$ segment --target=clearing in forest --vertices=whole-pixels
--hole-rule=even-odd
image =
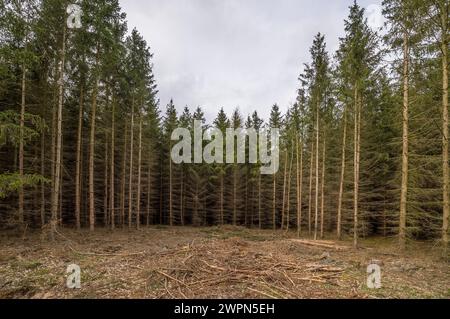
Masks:
[[[65,230],[61,231],[56,242],[41,241],[40,234],[30,234],[24,240],[4,235],[0,240],[0,298],[296,298],[450,298],[450,272],[449,261],[444,259],[438,248],[428,243],[416,243],[403,253],[398,252],[393,241],[385,239],[374,239],[362,241],[360,249],[354,250],[349,242],[320,241],[316,242],[306,239],[297,239],[293,233],[251,230],[233,227],[215,228],[176,228],[154,227],[136,231],[118,230],[113,233],[106,230],[100,230],[94,233]],[[382,289],[367,289],[367,266],[375,261],[382,268]],[[71,263],[81,266],[81,289],[70,290],[66,286],[66,269]]]

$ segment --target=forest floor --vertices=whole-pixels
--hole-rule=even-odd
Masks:
[[[358,250],[351,249],[351,242],[298,240],[295,233],[252,230],[237,227],[187,228],[151,227],[139,231],[117,230],[113,233],[107,230],[98,230],[93,233],[86,231],[60,230],[56,242],[42,241],[39,233],[28,234],[25,239],[4,234],[0,239],[0,298],[296,298],[450,298],[450,259],[444,259],[437,246],[427,243],[412,243],[406,252],[399,252],[393,239],[373,239],[363,240]],[[367,289],[367,266],[372,263],[380,264],[382,272],[382,289]],[[67,266],[74,263],[81,267],[81,289],[70,290],[66,286]]]

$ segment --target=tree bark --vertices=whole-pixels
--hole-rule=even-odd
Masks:
[[[311,147],[311,158],[310,162],[309,187],[309,198],[308,225],[308,233],[310,237],[312,233],[312,206],[313,178],[314,149],[314,143],[312,140]]]
[[[110,179],[110,225],[112,230],[116,229],[115,228],[115,112],[116,102],[114,94],[113,97],[112,105],[111,134],[111,156]]]
[[[131,116],[130,140],[130,157],[129,178],[128,200],[128,226],[130,230],[132,226],[132,220],[133,198],[133,174],[134,168],[133,164],[134,156],[133,158],[134,148],[134,99],[133,97]]]
[[[342,208],[343,204],[344,184],[345,180],[346,158],[346,150],[347,128],[347,105],[345,105],[343,117],[343,127],[342,150],[341,169],[340,182],[338,200],[338,209],[337,216],[338,214],[337,227],[337,236],[338,240],[342,240]]]
[[[140,227],[140,217],[141,211],[140,213],[141,205],[141,183],[142,163],[142,118],[140,118],[139,127],[139,139],[138,160],[138,183],[137,188],[138,186],[137,195],[137,201],[136,205],[137,209],[136,214],[136,224],[138,230]]]
[[[409,139],[408,141],[409,133],[409,41],[407,33],[405,31],[403,39],[403,111],[403,116],[402,123],[403,127],[402,144],[403,148],[402,153],[402,171],[401,188],[400,205],[399,228],[399,239],[400,247],[404,248],[406,240],[406,223],[407,205],[408,183],[408,174],[409,170],[408,166],[409,146]]]
[[[58,216],[57,211],[59,206],[58,204],[60,192],[61,170],[61,160],[62,130],[62,113],[64,94],[64,77],[65,59],[66,37],[66,28],[64,27],[62,43],[61,58],[60,62],[59,79],[58,101],[57,120],[56,154],[55,169],[55,173],[53,195],[51,209],[51,236],[54,241],[54,234],[56,231],[58,221],[57,220]]]
[[[150,224],[150,220],[151,206],[151,190],[152,186],[151,173],[151,154],[149,157],[148,168],[147,179],[147,211],[146,222],[147,228]]]
[[[180,217],[181,221],[181,225],[184,226],[185,224],[185,206],[184,204],[186,195],[185,194],[185,183],[184,168],[182,165],[181,172],[181,185],[180,204],[180,212],[181,216]]]
[[[316,146],[315,171],[316,175],[315,192],[315,221],[314,236],[314,240],[317,240],[318,230],[319,198],[319,146],[320,134],[319,113],[319,106],[320,104],[318,103],[316,111]]]
[[[288,181],[287,190],[287,200],[286,219],[286,230],[288,233],[290,226],[290,212],[291,206],[290,207],[291,182],[293,164],[294,154],[294,149],[292,149],[289,167]]]
[[[19,151],[19,174],[20,178],[19,197],[18,222],[21,229],[24,227],[24,189],[23,185],[24,173],[24,129],[25,119],[26,97],[26,72],[27,74],[25,63],[22,66],[22,73],[21,96],[21,101],[20,124],[20,128]]]
[[[169,158],[169,225],[172,226],[173,226],[173,167],[172,160],[173,159]]]
[[[84,86],[81,86],[80,93],[79,106],[78,125],[77,136],[76,159],[75,187],[75,212],[76,226],[77,230],[81,230],[81,169],[81,162],[82,158],[81,157],[82,139],[83,119],[84,92]]]
[[[442,53],[443,83],[443,156],[443,216],[442,239],[445,250],[448,248],[449,238],[448,234],[450,213],[449,194],[450,187],[449,186],[449,154],[448,156],[449,147],[448,143],[449,133],[448,124],[449,126],[448,113],[448,103],[449,98],[448,91],[448,6],[446,11],[444,6],[441,13],[442,27],[442,39],[441,43]]]
[[[220,172],[220,214],[221,226],[225,225],[224,224],[224,179],[223,172]]]
[[[233,226],[236,226],[237,224],[237,166],[235,163],[233,166]]]
[[[104,175],[104,180],[103,184],[104,188],[104,193],[103,214],[103,218],[104,228],[108,227],[109,223],[108,217],[109,193],[108,186],[109,182],[108,169],[109,162],[109,158],[108,149],[109,151],[108,136],[106,132],[105,135],[105,151],[104,158],[105,162]]]
[[[282,213],[281,228],[283,231],[285,219],[286,197],[287,180],[288,168],[288,163],[289,161],[288,156],[288,152],[286,148],[285,153],[285,159],[283,185],[283,198]]]
[[[125,121],[124,147],[123,152],[123,157],[121,171],[122,169],[121,176],[121,185],[120,206],[120,222],[122,229],[125,225],[125,199],[126,193],[125,195],[126,189],[126,172],[127,164],[126,166],[127,155],[128,145],[127,147],[128,139],[128,127]]]
[[[354,248],[357,248],[358,242],[359,210],[359,182],[360,160],[360,122],[361,118],[359,97],[357,85],[355,85],[355,114],[354,119],[355,123],[354,150],[355,153],[354,158],[354,219],[353,244]]]
[[[96,113],[98,93],[99,80],[99,76],[100,75],[96,74],[92,96],[91,124],[90,132],[89,155],[89,217],[90,231],[94,231],[96,219],[95,216],[95,174],[94,170],[95,150],[95,141],[96,119]],[[97,68],[98,68],[100,52],[100,47],[97,42],[97,48],[95,66],[95,72],[98,72]]]
[[[323,148],[322,169],[321,191],[321,225],[320,238],[323,239],[324,237],[324,232],[325,212],[324,202],[325,200],[325,181],[326,161],[326,138],[324,135]]]
[[[276,228],[276,188],[277,176],[276,172],[273,176],[273,195],[272,212],[272,223],[273,229],[275,232]]]
[[[300,237],[302,232],[302,207],[303,187],[303,141],[300,141],[300,148],[299,146],[299,142],[297,137],[297,193],[297,227],[298,237]]]
[[[41,221],[41,225],[42,229],[44,227],[46,222],[45,213],[46,208],[45,189],[45,183],[41,181],[41,206],[40,211]],[[43,132],[41,135],[41,150],[40,154],[41,158],[41,176],[45,176],[45,135]]]

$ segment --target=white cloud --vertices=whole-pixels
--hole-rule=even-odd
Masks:
[[[329,53],[337,49],[339,36],[343,35],[343,20],[348,16],[348,8],[354,0],[338,1],[316,0],[120,0],[121,4],[128,17],[129,28],[137,27],[148,42],[154,55],[155,74],[163,108],[172,97],[179,111],[187,105],[192,108],[202,106],[210,121],[214,118],[221,106],[230,114],[235,107],[239,106],[244,116],[256,109],[263,117],[267,118],[272,104],[277,103],[285,110],[294,101],[299,84],[297,79],[303,64],[309,60],[309,50],[314,36],[317,32],[326,33]],[[382,0],[361,1],[364,7]]]

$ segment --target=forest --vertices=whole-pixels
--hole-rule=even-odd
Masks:
[[[246,234],[266,233],[307,240],[308,245],[346,243],[355,248],[370,240],[389,240],[398,251],[429,241],[443,256],[448,254],[449,232],[449,132],[448,97],[449,0],[384,0],[382,6],[386,23],[382,30],[374,30],[368,25],[365,10],[355,1],[349,8],[344,34],[336,52],[328,52],[325,34],[319,33],[311,39],[309,61],[299,61],[297,97],[292,105],[271,105],[257,106],[271,109],[270,118],[263,119],[257,111],[244,115],[238,107],[229,115],[217,104],[217,118],[208,124],[202,107],[185,107],[183,112],[177,112],[176,103],[183,106],[183,101],[172,101],[162,106],[153,69],[151,39],[146,40],[137,29],[130,30],[118,0],[2,0],[0,8],[0,230],[16,241],[38,232],[45,242],[88,236],[125,236],[154,229],[169,231],[206,232],[210,229],[240,230]],[[204,132],[214,127],[225,133],[227,128],[255,129],[258,133],[266,128],[280,128],[280,169],[275,175],[260,174],[261,164],[175,164],[170,156],[173,145],[172,132],[179,127],[194,131],[194,120],[202,122]],[[80,28],[68,28],[66,8],[74,2],[78,3],[83,13]]]

